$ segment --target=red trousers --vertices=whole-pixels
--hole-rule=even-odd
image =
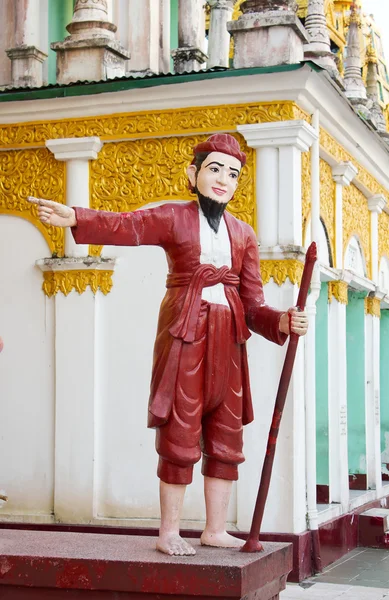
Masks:
[[[188,484],[192,482],[193,466],[203,454],[202,474],[206,476],[230,480],[238,480],[238,464],[243,463],[242,385],[241,362],[242,358],[241,345],[236,343],[230,309],[225,306],[202,302],[194,343],[183,343],[176,385],[175,400],[167,423],[157,429],[156,436],[156,448],[159,455],[158,475],[162,481],[172,484]]]

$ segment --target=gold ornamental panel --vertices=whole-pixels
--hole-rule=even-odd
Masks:
[[[204,135],[137,140],[114,143],[104,145],[96,160],[91,162],[90,176],[91,196],[91,208],[119,212],[132,211],[151,202],[167,200],[192,200],[196,197],[189,191],[186,169],[193,157],[193,147],[207,138]],[[256,219],[255,184],[254,178],[255,170],[255,151],[247,146],[243,137],[238,134],[234,134],[247,156],[247,164],[243,169],[237,193],[227,208],[233,215],[255,227]],[[92,253],[98,255],[100,248],[95,248]]]
[[[378,256],[379,262],[384,255],[389,259],[389,216],[386,212],[382,212],[378,217]]]
[[[46,296],[51,297],[61,291],[66,297],[73,289],[80,294],[83,294],[89,286],[95,295],[99,289],[105,296],[111,291],[113,284],[112,280],[113,270],[71,270],[69,271],[46,271],[43,273],[44,279],[42,288]]]
[[[0,213],[23,218],[32,223],[42,234],[48,244],[52,255],[60,257],[64,255],[64,234],[62,229],[42,224],[38,218],[36,205],[30,204],[26,199],[29,195],[50,199],[61,203],[65,203],[65,164],[55,160],[54,155],[46,148],[33,149],[0,152]]]
[[[371,278],[371,242],[370,238],[371,220],[366,198],[362,193],[355,185],[351,184],[352,185],[343,187],[343,255],[345,255],[346,250],[351,238],[357,236],[363,251],[366,264],[367,277]]]
[[[367,296],[364,301],[365,305],[365,314],[374,316],[380,319],[381,315],[381,306],[380,308],[381,303],[380,299],[376,297]]]
[[[44,146],[47,139],[98,136],[104,141],[168,136],[225,131],[234,131],[237,125],[304,119],[308,119],[308,115],[293,102],[289,101],[269,102],[172,109],[161,111],[145,111],[59,120],[32,122],[9,125],[0,125],[0,148],[15,147]]]
[[[330,281],[328,284],[328,300],[330,304],[334,297],[339,303],[347,305],[348,303],[348,286],[346,282],[342,281]]]
[[[309,217],[311,209],[311,161],[309,152],[305,152],[301,154],[302,158],[302,212],[303,228],[303,232],[305,232],[306,227]]]
[[[332,168],[328,163],[321,159],[320,160],[320,215],[325,225],[330,245],[332,258],[335,256],[335,214],[336,192],[336,186],[332,174]]]
[[[277,285],[281,286],[286,280],[288,278],[292,284],[296,284],[300,285],[303,271],[304,265],[301,261],[294,259],[266,260],[266,259],[260,262],[262,280],[265,285],[270,281],[271,277]]]
[[[360,164],[356,161],[354,157],[339,144],[328,132],[321,128],[320,131],[320,146],[326,150],[337,162],[345,162],[350,161],[357,167],[358,171],[356,178],[374,195],[383,194],[389,204],[389,191],[385,188]]]

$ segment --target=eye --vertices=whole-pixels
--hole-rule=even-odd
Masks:
[[[234,179],[237,179],[238,175],[235,173],[230,173],[230,177]]]
[[[219,172],[219,168],[214,166],[209,168],[211,169],[210,170],[215,173]]]

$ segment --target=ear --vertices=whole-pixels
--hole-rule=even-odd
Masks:
[[[188,177],[190,183],[193,189],[194,189],[196,185],[196,181],[197,167],[194,165],[189,165],[186,170]]]

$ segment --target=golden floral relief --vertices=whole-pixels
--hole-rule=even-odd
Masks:
[[[328,163],[321,159],[320,160],[320,215],[325,225],[327,232],[331,250],[332,257],[335,257],[335,219],[336,185],[332,176],[332,168]]]
[[[193,158],[193,146],[206,139],[206,135],[136,140],[105,144],[96,160],[91,162],[91,208],[119,212],[134,210],[150,202],[166,200],[192,200],[196,197],[189,192],[186,168]],[[255,151],[247,146],[243,137],[234,133],[247,155],[247,163],[243,170],[238,191],[228,208],[235,216],[255,227],[256,211],[254,179],[255,167]]]
[[[56,121],[45,121],[8,125],[0,125],[0,147],[7,147],[39,145],[44,146],[46,140],[51,139],[78,137],[98,136],[103,140],[112,140],[181,135],[185,133],[197,133],[235,130],[237,125],[255,123],[280,121],[307,118],[307,114],[293,102],[288,101],[272,102],[173,109],[161,111],[145,111],[84,118],[78,118]]]
[[[346,282],[342,281],[330,281],[328,284],[328,300],[330,304],[334,297],[339,303],[347,305],[348,303],[348,286]]]
[[[48,244],[51,254],[57,256],[64,256],[64,234],[62,229],[45,225],[40,222],[37,216],[37,207],[26,200],[27,196],[32,195],[38,197],[47,198],[61,203],[65,203],[65,163],[56,161],[53,154],[45,148],[0,152],[0,213],[20,217],[29,221],[41,232]]]
[[[73,289],[80,294],[84,293],[89,286],[95,295],[99,289],[106,296],[111,290],[113,285],[112,278],[113,270],[71,270],[69,271],[46,271],[43,273],[44,279],[42,289],[49,298],[61,291],[66,297]]]
[[[365,314],[374,316],[380,319],[381,315],[381,306],[380,308],[381,303],[380,299],[376,297],[367,296],[365,299]]]
[[[379,262],[384,255],[389,259],[389,215],[383,211],[378,217],[378,256]]]
[[[371,278],[371,250],[370,227],[371,220],[366,198],[355,185],[351,184],[352,185],[343,187],[343,255],[345,253],[350,240],[353,236],[357,236],[362,248],[366,264],[367,276]]]
[[[291,283],[299,285],[301,281],[304,265],[300,260],[293,259],[269,260],[261,260],[261,275],[264,284],[268,283],[272,277],[277,285],[281,286],[286,280],[288,278]]]
[[[358,173],[356,177],[366,188],[370,190],[372,194],[383,194],[389,203],[389,191],[385,188],[361,165],[356,161],[354,157],[341,146],[328,132],[321,128],[320,131],[320,145],[338,162],[344,162],[351,161],[358,169]]]
[[[311,161],[309,152],[303,152],[302,155],[302,209],[303,231],[305,231],[310,214],[311,208]]]

